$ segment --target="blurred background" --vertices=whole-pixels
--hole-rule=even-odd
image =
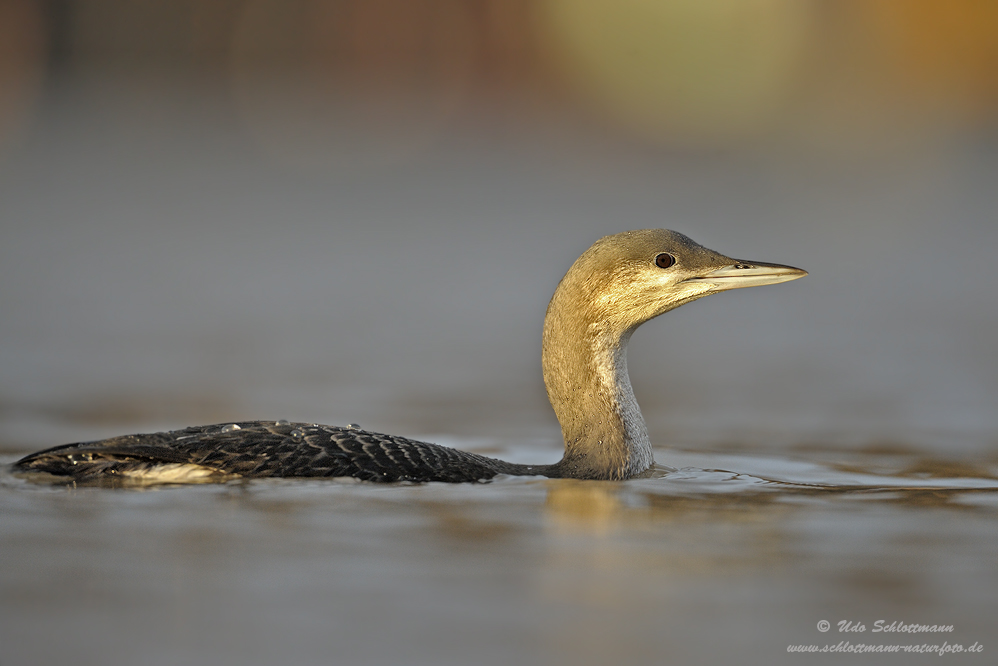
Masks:
[[[376,430],[545,442],[555,457],[561,442],[539,376],[539,338],[546,299],[575,257],[601,235],[632,228],[670,227],[732,257],[800,265],[812,275],[794,284],[710,298],[648,325],[633,339],[632,375],[656,444],[777,447],[905,445],[948,451],[993,451],[998,439],[998,359],[992,342],[998,314],[993,255],[998,239],[998,5],[988,0],[342,0],[1,0],[0,19],[0,442],[10,451],[135,429],[242,418],[278,418],[357,423]]]

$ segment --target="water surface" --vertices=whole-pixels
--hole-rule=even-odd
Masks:
[[[213,663],[461,664],[470,663],[800,663],[804,656],[786,653],[788,645],[942,643],[987,646],[984,654],[950,657],[989,664],[998,573],[993,561],[998,539],[998,486],[994,464],[923,472],[918,455],[855,454],[849,465],[824,465],[817,456],[786,458],[658,450],[655,457],[684,466],[655,478],[608,483],[507,476],[484,484],[377,485],[344,480],[266,480],[135,490],[53,487],[4,474],[0,485],[5,663],[45,663],[73,653],[76,663],[170,664],[189,659]],[[871,633],[876,621],[954,625],[952,633],[906,634]],[[877,663],[886,657],[927,664],[939,655],[808,655],[819,663]],[[865,633],[839,633],[842,619],[866,625]],[[536,458],[536,453],[513,448],[497,452],[513,459]],[[834,625],[826,634],[816,628],[822,619]]]

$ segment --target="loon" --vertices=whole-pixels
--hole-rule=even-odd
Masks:
[[[725,290],[784,282],[808,275],[804,270],[784,265],[736,260],[705,248],[678,232],[651,228],[602,237],[573,264],[556,288],[544,320],[542,359],[544,384],[562,430],[565,450],[561,461],[548,465],[516,464],[430,443],[362,430],[355,426],[340,427],[282,421],[253,421],[193,427],[167,432],[120,436],[98,441],[68,444],[33,453],[14,463],[14,471],[47,473],[71,483],[186,483],[260,477],[347,477],[376,482],[482,482],[499,475],[536,475],[554,478],[622,480],[647,472],[655,463],[649,436],[630,383],[626,361],[627,344],[634,330],[646,321],[699,298]]]

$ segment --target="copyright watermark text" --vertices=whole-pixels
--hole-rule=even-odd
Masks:
[[[787,646],[787,653],[904,653],[949,655],[954,654],[978,654],[984,652],[984,646],[977,641],[969,646],[948,641],[905,644],[888,644],[854,643],[848,640],[841,640],[835,644],[792,644]],[[816,626],[819,632],[825,633],[834,629],[836,633],[860,634],[868,632],[872,634],[917,634],[950,633],[954,631],[954,625],[913,623],[897,620],[876,620],[868,627],[864,622],[852,620],[838,620],[834,624],[822,618]]]
[[[968,647],[958,644],[951,644],[945,641],[941,644],[910,644],[906,645],[892,644],[867,644],[861,643],[855,644],[844,640],[834,645],[787,645],[787,652],[821,653],[925,653],[942,655],[966,653],[974,654],[983,652],[983,645],[977,642]]]
[[[884,620],[877,620],[872,625],[872,633],[886,632],[891,633],[953,633],[954,625],[905,623],[901,621],[888,622]],[[847,632],[862,633],[867,631],[866,625],[861,622],[849,620],[839,620],[836,625],[839,633]],[[820,620],[817,624],[818,631],[828,632],[832,625],[826,620]]]

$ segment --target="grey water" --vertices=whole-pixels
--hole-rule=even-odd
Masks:
[[[309,167],[282,162],[252,142],[218,99],[187,90],[162,98],[135,98],[99,78],[49,90],[29,131],[0,156],[0,479],[0,664],[332,663],[337,664],[882,663],[890,654],[790,654],[788,646],[961,644],[960,662],[991,663],[998,606],[998,357],[993,350],[998,321],[998,153],[992,136],[961,136],[886,153],[822,156],[791,148],[748,149],[708,155],[659,151],[543,125],[494,130],[488,123],[450,126],[423,152],[389,164]],[[562,443],[540,379],[540,328],[547,300],[567,267],[596,237],[626,229],[663,226],[736,258],[795,264],[811,274],[794,283],[713,296],[647,323],[631,341],[630,371],[660,462],[677,470],[621,483],[505,477],[487,484],[380,486],[354,482],[273,480],[141,489],[78,488],[40,484],[10,474],[6,465],[31,450],[71,441],[240,419],[282,419],[363,426],[527,463],[557,461]],[[948,632],[873,632],[877,622],[953,626]],[[939,655],[907,653],[904,663],[929,663]]]

